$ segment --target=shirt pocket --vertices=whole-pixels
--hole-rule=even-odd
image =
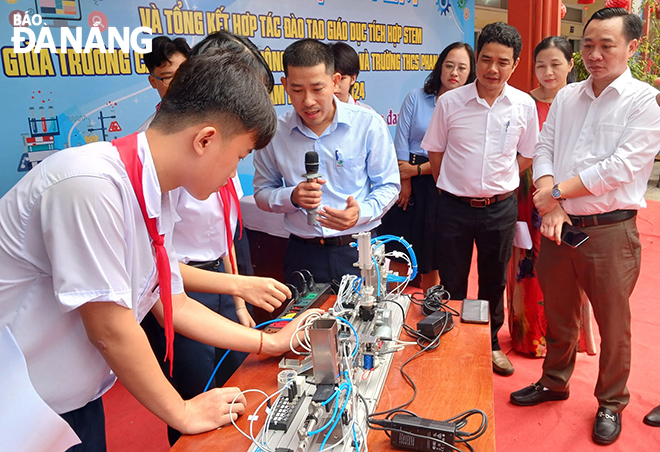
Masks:
[[[500,153],[504,155],[515,155],[517,151],[517,146],[521,135],[523,130],[523,127],[519,125],[513,125],[509,123],[502,125],[500,135]]]
[[[596,136],[590,153],[596,157],[604,157],[612,155],[619,145],[620,142],[626,127],[618,124],[600,124],[597,129]]]

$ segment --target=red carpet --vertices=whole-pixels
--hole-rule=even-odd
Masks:
[[[533,407],[516,407],[509,402],[509,393],[539,380],[541,373],[542,359],[529,358],[512,351],[507,354],[517,370],[511,377],[494,376],[495,415],[497,450],[508,452],[537,452],[576,451],[585,452],[603,450],[603,446],[595,445],[591,439],[591,431],[598,404],[593,394],[598,370],[598,357],[579,353],[574,374],[571,380],[571,396],[567,401],[551,402]],[[660,283],[660,203],[649,201],[648,208],[640,211],[637,223],[643,245],[641,274],[631,299],[633,347],[632,368],[628,386],[632,398],[622,417],[622,433],[617,442],[610,446],[606,446],[608,451],[660,451],[660,428],[649,427],[642,423],[643,416],[655,406],[660,404],[660,390],[657,385],[660,363],[657,359],[657,344],[660,340],[660,314],[657,309],[658,291]],[[500,342],[504,351],[511,351],[511,344],[506,323],[500,334]],[[472,286],[477,287],[475,275]]]
[[[586,452],[603,450],[603,446],[597,446],[591,440],[591,430],[598,405],[593,393],[597,374],[597,356],[578,355],[576,367],[571,383],[571,396],[567,401],[551,402],[534,407],[518,407],[509,403],[509,393],[539,380],[543,360],[525,357],[510,350],[508,354],[517,371],[510,377],[494,376],[496,438],[498,452],[540,452],[575,451]],[[631,400],[622,417],[622,434],[615,444],[605,447],[611,452],[660,451],[660,428],[649,427],[642,423],[643,416],[660,402],[660,390],[657,386],[660,364],[656,358],[657,348],[655,344],[660,342],[660,314],[657,307],[657,292],[660,284],[660,202],[648,201],[648,208],[640,212],[637,222],[643,246],[641,275],[631,300],[633,344],[632,370],[628,386],[631,393]],[[159,452],[169,450],[165,425],[137,402],[118,382],[104,397],[108,448],[109,452]],[[505,352],[512,349],[506,324],[500,334],[500,342]],[[475,297],[477,280],[476,274],[470,274],[470,296]]]

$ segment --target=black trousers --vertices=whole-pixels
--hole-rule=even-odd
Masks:
[[[65,452],[106,452],[105,420],[102,400],[100,397],[80,408],[60,415],[71,427],[83,443],[70,448]]]
[[[437,208],[438,236],[435,253],[442,283],[453,299],[461,300],[467,297],[468,279],[474,245],[476,244],[478,256],[478,275],[479,285],[478,298],[488,300],[490,305],[492,350],[501,350],[497,335],[504,322],[503,294],[505,289],[507,268],[512,252],[513,241],[518,212],[516,195],[483,208],[474,207],[446,193],[441,193]]]
[[[315,282],[332,283],[335,292],[343,276],[349,274],[360,275],[360,269],[352,265],[358,261],[358,249],[348,245],[333,247],[322,246],[289,238],[283,261],[284,277],[286,282],[291,282],[295,284],[295,280],[290,278],[293,273],[304,269],[312,272]]]

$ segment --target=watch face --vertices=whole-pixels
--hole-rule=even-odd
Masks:
[[[555,199],[560,199],[562,194],[561,190],[558,188],[554,188],[553,190],[552,188],[551,196]]]

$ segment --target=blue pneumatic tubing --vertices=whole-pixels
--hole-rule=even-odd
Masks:
[[[231,351],[228,348],[216,366],[209,379],[205,387],[203,392],[206,392],[209,388],[219,368],[226,357]],[[258,329],[265,326],[269,325],[273,323],[284,321],[287,322],[293,319],[275,319],[268,321],[264,322],[254,327],[254,329]]]

